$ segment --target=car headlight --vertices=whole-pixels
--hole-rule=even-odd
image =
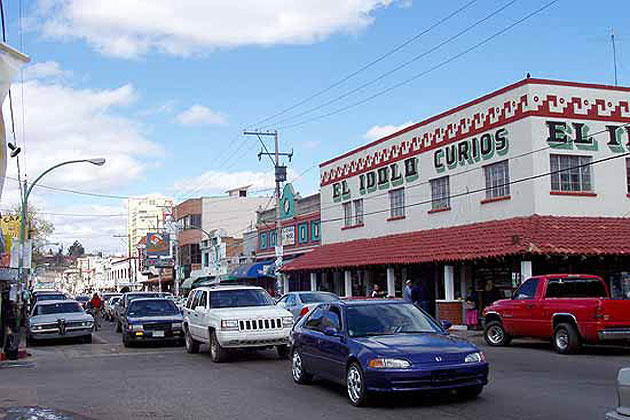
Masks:
[[[88,327],[93,325],[93,322],[91,321],[86,321],[82,323],[82,326],[84,326]]]
[[[406,369],[411,367],[411,363],[405,359],[383,358],[378,358],[374,359],[371,359],[368,364],[369,368],[382,369]]]
[[[30,327],[34,330],[39,330],[43,329],[43,326],[41,325],[33,325]]]
[[[130,331],[143,331],[143,325],[141,324],[130,324],[128,328],[129,328]]]
[[[285,328],[289,328],[293,326],[294,320],[293,316],[284,316],[283,318],[282,316],[283,327]]]
[[[237,320],[222,320],[221,323],[221,329],[224,330],[238,330],[239,326]]]
[[[481,363],[486,361],[486,358],[484,353],[480,351],[478,352],[472,353],[466,356],[464,362],[467,363]]]
[[[182,323],[180,322],[173,322],[171,326],[172,329],[181,329],[182,327]]]

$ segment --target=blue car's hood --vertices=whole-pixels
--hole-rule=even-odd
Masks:
[[[472,344],[464,340],[448,335],[427,333],[425,334],[402,334],[355,338],[353,340],[373,352],[378,356],[385,357],[400,357],[405,358],[414,363],[435,363],[437,355],[442,359],[441,362],[459,363],[463,362],[465,357],[472,352],[477,351],[477,348]]]

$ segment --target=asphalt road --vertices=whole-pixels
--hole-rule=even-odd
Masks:
[[[476,400],[462,401],[446,396],[409,395],[392,398],[380,398],[373,407],[359,409],[348,405],[342,388],[322,381],[308,386],[298,386],[291,381],[289,361],[278,360],[274,351],[238,354],[230,364],[213,364],[206,352],[189,356],[182,347],[145,347],[125,349],[110,323],[106,323],[105,329],[96,333],[93,344],[58,344],[32,347],[32,357],[16,365],[0,363],[0,418],[13,419],[21,418],[18,412],[26,407],[41,407],[66,413],[58,418],[44,412],[39,418],[112,419],[142,418],[205,419],[281,419],[302,420],[329,418],[390,419],[600,419],[615,403],[614,379],[619,368],[630,365],[630,349],[591,347],[583,354],[575,356],[561,356],[552,352],[548,344],[536,342],[516,342],[509,348],[496,349],[484,347],[491,365],[491,382]]]

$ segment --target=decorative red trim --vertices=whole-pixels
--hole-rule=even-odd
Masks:
[[[480,201],[481,204],[486,204],[495,202],[500,201],[509,200],[511,199],[511,195],[507,195],[509,196],[504,196],[491,198],[487,198]]]
[[[550,191],[550,195],[561,196],[567,196],[588,197],[596,197],[598,193],[590,192],[582,192],[562,191]]]
[[[439,213],[449,211],[451,210],[451,207],[443,207],[445,208],[433,209],[430,210],[426,213],[430,214]]]
[[[361,224],[357,224],[348,226],[345,226],[341,227],[341,230],[345,230],[357,228],[364,227],[364,225],[362,222]]]
[[[406,216],[404,215],[402,216],[390,217],[385,220],[389,222],[392,221],[401,220],[406,218]]]

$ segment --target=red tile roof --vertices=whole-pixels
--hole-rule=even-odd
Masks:
[[[522,217],[444,228],[434,229],[361,240],[324,245],[286,264],[281,270],[287,272],[294,271],[390,264],[403,264],[433,262],[462,261],[511,255],[630,255],[630,218],[534,216]]]

